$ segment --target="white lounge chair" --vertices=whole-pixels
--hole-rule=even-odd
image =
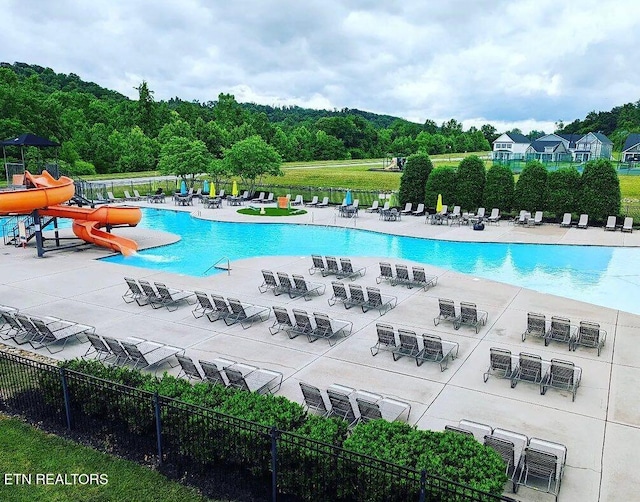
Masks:
[[[632,232],[633,230],[633,217],[625,217],[623,225],[621,229],[622,232]]]
[[[579,220],[578,225],[577,223],[577,228],[585,229],[588,228],[588,215],[586,214],[581,214]]]
[[[572,217],[571,213],[564,213],[563,218],[560,224],[560,227],[570,227],[571,225],[571,221]]]
[[[498,224],[498,223],[500,219],[500,212],[499,208],[493,208],[491,213],[487,220],[489,223],[493,223]]]
[[[605,231],[615,231],[616,229],[616,216],[609,216],[606,224],[604,228]]]

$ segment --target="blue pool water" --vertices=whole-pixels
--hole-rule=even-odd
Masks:
[[[557,295],[640,314],[640,249],[607,247],[453,242],[397,236],[360,230],[303,225],[234,223],[214,222],[192,218],[188,213],[163,210],[144,209],[141,226],[182,235],[182,241],[172,245],[143,251],[132,257],[116,256],[105,258],[106,261],[201,277],[220,258],[227,257],[232,261],[251,257],[276,255],[307,256],[314,254],[341,256],[373,256],[388,257],[390,261],[405,259]],[[378,275],[378,270],[371,270],[370,274]],[[214,268],[206,274],[217,273]]]

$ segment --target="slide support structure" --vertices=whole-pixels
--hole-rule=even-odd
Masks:
[[[37,251],[37,257],[43,257],[45,252],[43,242],[43,238],[41,224],[41,219],[39,213],[40,212],[36,209],[32,211],[32,216],[34,220]]]

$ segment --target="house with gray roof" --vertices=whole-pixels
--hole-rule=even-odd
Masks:
[[[620,159],[624,162],[640,163],[640,133],[631,133],[627,137],[623,146]]]
[[[525,157],[527,161],[532,160],[537,160],[543,162],[570,162],[572,159],[572,155],[564,141],[558,139],[556,140],[535,140],[530,144],[525,153]]]
[[[504,161],[507,160],[524,160],[527,149],[531,143],[530,139],[523,135],[517,133],[510,132],[500,135],[493,143],[492,159]]]
[[[613,142],[607,136],[601,133],[596,133],[590,132],[586,134],[573,134],[555,133],[546,135],[539,138],[535,141],[542,142],[553,143],[562,142],[566,150],[571,154],[571,158],[565,160],[571,160],[575,162],[584,162],[601,158],[612,159]]]

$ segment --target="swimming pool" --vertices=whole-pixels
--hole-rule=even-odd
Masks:
[[[453,242],[391,235],[362,230],[306,225],[214,222],[193,218],[186,212],[150,209],[144,209],[141,226],[182,235],[182,240],[176,244],[142,251],[133,257],[111,256],[105,261],[201,277],[219,258],[228,257],[231,261],[258,256],[308,256],[315,254],[342,256],[380,256],[395,260],[405,259],[548,293],[640,314],[640,249],[582,246]],[[220,273],[214,269],[206,274]]]

